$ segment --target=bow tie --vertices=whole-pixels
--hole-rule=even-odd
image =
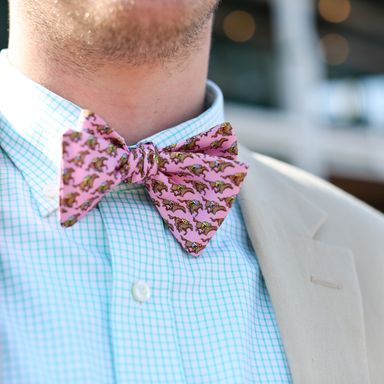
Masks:
[[[159,148],[151,142],[142,143],[133,148],[128,148],[124,139],[99,116],[86,110],[80,122],[80,131],[70,129],[63,133],[60,190],[60,222],[63,227],[72,226],[94,208],[104,195],[121,182],[143,184],[155,206],[171,232],[184,249],[193,256],[198,256],[205,248],[227,215],[247,173],[248,165],[237,161],[237,146],[236,137],[229,123],[223,123],[190,138],[163,148]]]

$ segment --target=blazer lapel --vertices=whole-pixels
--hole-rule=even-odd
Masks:
[[[361,293],[356,272],[353,253],[350,249],[332,245],[314,238],[320,227],[326,223],[327,213],[309,200],[291,185],[289,181],[262,160],[267,158],[253,153],[239,145],[239,159],[250,165],[247,177],[238,196],[249,235],[257,256],[275,311],[292,376],[295,384],[330,383],[340,384],[369,383]]]

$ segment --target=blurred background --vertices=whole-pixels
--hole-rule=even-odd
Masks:
[[[215,19],[209,77],[223,89],[226,101],[226,117],[236,129],[240,141],[253,150],[285,161],[305,169],[322,177],[384,212],[384,0],[222,0]],[[0,49],[7,46],[7,0],[0,0]]]

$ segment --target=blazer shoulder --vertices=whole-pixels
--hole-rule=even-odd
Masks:
[[[277,159],[255,152],[253,152],[241,146],[241,151],[246,153],[247,159],[251,162],[250,167],[254,161],[259,166],[268,168],[271,171],[284,179],[284,181],[304,195],[306,197],[332,215],[338,213],[346,212],[351,216],[363,218],[379,226],[384,232],[384,214],[361,200],[324,179],[298,167]]]

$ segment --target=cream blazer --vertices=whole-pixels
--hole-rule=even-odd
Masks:
[[[384,215],[327,182],[283,162],[250,151],[239,144],[239,159],[250,166],[247,176],[238,197],[249,235],[257,256],[275,312],[293,379],[294,384],[384,384]]]

